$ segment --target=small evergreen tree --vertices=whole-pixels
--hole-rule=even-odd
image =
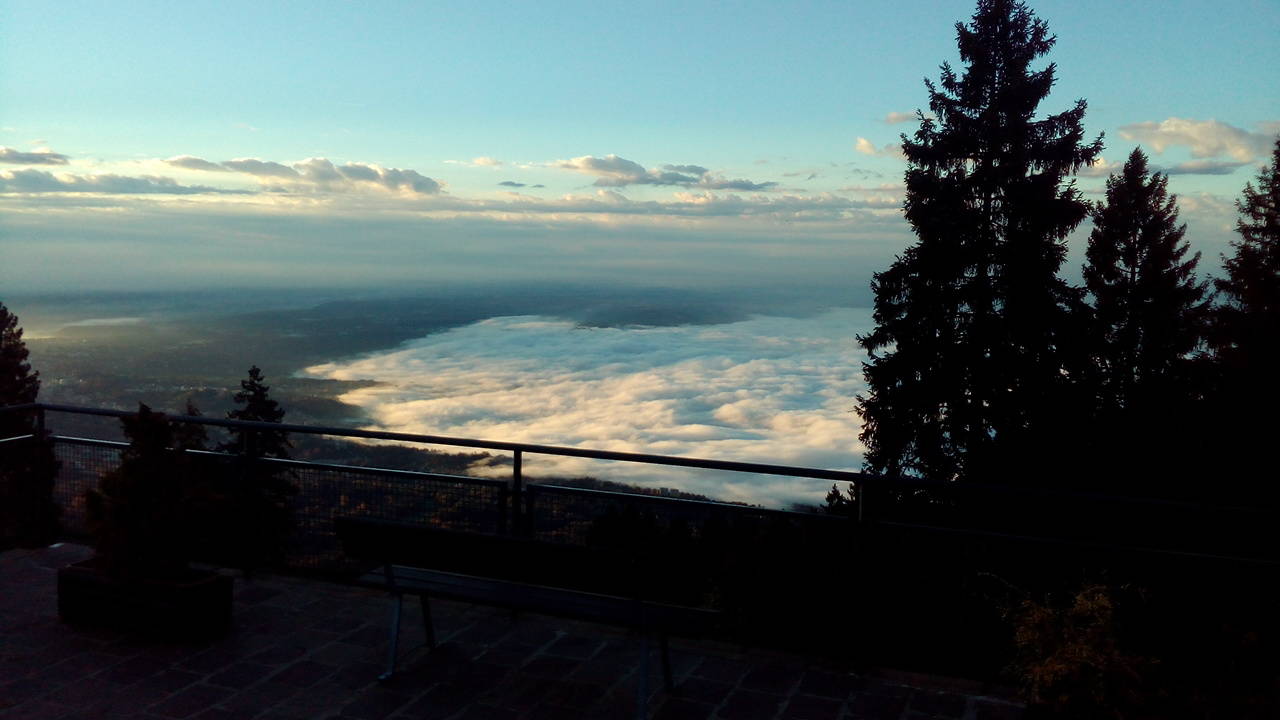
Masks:
[[[863,367],[869,390],[859,401],[868,470],[895,475],[914,475],[932,479],[991,478],[1019,468],[1021,459],[1035,458],[1054,437],[1072,393],[1070,370],[1082,363],[1068,354],[1078,339],[1082,295],[1056,275],[1065,255],[1065,238],[1088,213],[1069,176],[1100,153],[1101,139],[1083,144],[1084,99],[1069,110],[1037,120],[1034,112],[1054,85],[1055,65],[1035,69],[1031,64],[1050,50],[1056,40],[1025,4],[1011,0],[980,0],[970,25],[956,24],[960,57],[966,66],[961,76],[944,63],[939,85],[926,81],[934,120],[922,114],[914,139],[902,138],[907,161],[905,215],[919,239],[873,280],[875,330],[859,339],[871,359]]]
[[[53,488],[58,466],[48,434],[41,436],[32,413],[19,411],[0,412],[0,439],[32,435],[29,441],[5,443],[0,449],[0,549],[12,546],[41,546],[53,541],[57,531],[57,520],[60,510],[53,499]],[[0,302],[0,407],[36,403],[40,387],[39,372],[32,370],[28,360],[29,355],[17,317]]]
[[[247,570],[281,560],[285,541],[291,529],[291,517],[287,499],[296,492],[289,469],[265,460],[290,458],[291,444],[285,431],[231,428],[229,440],[218,449],[239,455],[239,464],[225,484],[225,518],[214,518],[219,522],[225,522],[229,533],[216,544],[223,560]],[[281,424],[286,413],[270,395],[261,370],[253,365],[234,398],[239,407],[228,412],[228,419]]]
[[[88,523],[96,541],[96,552],[108,571],[121,577],[140,578],[176,577],[187,568],[190,557],[189,498],[191,469],[189,456],[175,445],[174,428],[163,415],[140,403],[138,413],[121,419],[123,431],[129,443],[123,451],[117,468],[103,475],[97,489],[86,492]]]
[[[1093,346],[1100,373],[1100,403],[1106,413],[1147,408],[1153,403],[1164,405],[1184,391],[1189,356],[1202,342],[1207,304],[1207,283],[1198,280],[1196,273],[1200,252],[1188,257],[1189,245],[1184,239],[1186,225],[1179,225],[1176,196],[1167,194],[1167,175],[1149,173],[1146,154],[1135,148],[1119,174],[1110,176],[1106,184],[1106,200],[1091,209],[1094,227],[1089,238],[1083,276],[1093,300],[1094,316]]]

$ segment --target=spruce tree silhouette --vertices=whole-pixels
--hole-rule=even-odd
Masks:
[[[12,546],[41,546],[53,541],[56,534],[59,509],[51,496],[58,466],[49,437],[41,437],[33,413],[12,411],[0,413],[0,439],[32,435],[31,441],[6,443],[0,450],[0,549]],[[36,403],[40,387],[39,372],[32,370],[28,360],[29,354],[17,316],[0,302],[0,406]]]
[[[1186,359],[1201,342],[1206,319],[1208,282],[1198,280],[1196,273],[1200,252],[1188,257],[1189,244],[1184,240],[1186,225],[1178,225],[1177,197],[1167,194],[1167,175],[1149,172],[1147,155],[1135,148],[1119,175],[1113,175],[1107,180],[1106,201],[1093,207],[1094,228],[1090,235],[1083,275],[1093,300],[1096,353],[1101,368],[1103,402],[1124,409],[1175,391],[1173,386],[1184,381]]]
[[[1280,294],[1280,137],[1276,140],[1270,165],[1263,165],[1257,177],[1257,187],[1247,183],[1237,207],[1241,215],[1237,223],[1238,240],[1231,242],[1232,254],[1222,256],[1227,276],[1214,280],[1221,302],[1214,310],[1210,339],[1219,380],[1213,412],[1220,445],[1216,473],[1234,478],[1238,490],[1280,505],[1280,491],[1273,482],[1259,483],[1259,479],[1274,474],[1273,446],[1280,429],[1275,410],[1280,400]]]
[[[1208,308],[1208,282],[1197,279],[1198,252],[1188,257],[1189,246],[1184,238],[1186,226],[1178,224],[1177,198],[1167,193],[1167,175],[1149,172],[1147,155],[1135,148],[1120,172],[1106,180],[1106,199],[1092,209],[1093,226],[1082,273],[1093,302],[1094,315],[1091,342],[1096,365],[1095,473],[1110,474],[1109,489],[1141,493],[1176,491],[1179,457],[1189,446],[1187,412],[1199,393],[1191,354],[1202,344]]]
[[[231,428],[229,441],[220,445],[219,450],[238,454],[240,461],[228,483],[226,519],[229,535],[218,544],[222,561],[249,570],[276,562],[283,556],[285,540],[291,529],[291,516],[287,499],[297,491],[288,468],[264,460],[290,458],[291,444],[285,431]],[[228,412],[228,419],[270,423],[281,423],[286,413],[270,395],[261,370],[253,365],[234,398],[239,407]]]
[[[1082,333],[1082,293],[1058,277],[1068,233],[1082,221],[1089,209],[1068,177],[1099,155],[1102,137],[1083,145],[1084,99],[1065,112],[1034,120],[1035,111],[1054,85],[1055,65],[1033,68],[1032,62],[1049,52],[1056,39],[1024,3],[1007,0],[981,0],[969,24],[956,24],[962,75],[943,63],[939,85],[926,80],[932,117],[918,114],[920,125],[912,140],[903,135],[903,150],[907,160],[905,214],[918,240],[873,280],[875,330],[858,339],[871,358],[863,367],[870,391],[857,402],[865,423],[860,437],[867,447],[865,465],[870,471],[940,480],[968,478],[998,479],[1025,465],[1042,468],[1044,447],[1061,441],[1054,434],[1069,420],[1063,410],[1071,398],[1071,374],[1085,363],[1068,355]]]

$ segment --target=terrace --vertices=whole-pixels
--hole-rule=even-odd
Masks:
[[[413,718],[657,717],[662,718],[1020,718],[1023,709],[996,679],[1009,634],[992,609],[951,585],[1036,558],[1047,575],[1083,558],[1164,568],[1274,565],[1276,527],[1263,510],[983,486],[939,487],[837,471],[389,433],[172,416],[174,421],[335,437],[481,449],[506,454],[512,475],[501,479],[311,462],[277,461],[290,470],[298,492],[291,500],[294,525],[285,562],[271,573],[237,577],[232,631],[211,643],[176,644],[68,627],[57,620],[55,569],[86,557],[83,493],[118,463],[122,442],[55,432],[86,418],[116,419],[127,412],[37,404],[8,410],[36,413],[38,429],[51,429],[61,470],[53,494],[62,508],[63,545],[0,553],[0,717]],[[734,608],[739,623],[714,639],[672,640],[675,689],[668,694],[657,677],[643,677],[638,639],[618,628],[456,603],[440,603],[435,611],[440,648],[411,651],[396,679],[377,683],[386,644],[386,594],[359,587],[333,530],[334,517],[369,517],[575,544],[589,543],[605,522],[631,513],[662,533],[679,526],[693,539],[732,538],[739,552],[723,567],[706,567],[727,589],[718,600]],[[523,458],[536,453],[663,466],[853,483],[855,499],[843,517],[567,487],[532,481],[523,475]],[[928,494],[927,506],[904,512],[903,490]],[[410,611],[403,638],[421,638],[421,621]],[[235,456],[200,452],[208,463],[231,462]],[[30,438],[0,441],[1,452]],[[746,594],[730,591],[750,577]],[[1137,507],[1145,522],[1131,522]]]

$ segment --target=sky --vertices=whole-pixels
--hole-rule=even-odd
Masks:
[[[901,215],[903,162],[895,146],[927,102],[923,81],[956,56],[954,23],[972,15],[971,1],[402,3],[306,2],[0,2],[0,293],[246,286],[406,287],[449,279],[584,279],[682,285],[815,285],[854,303],[867,301],[866,281],[912,241]],[[1058,84],[1041,113],[1065,110],[1079,97],[1088,99],[1087,132],[1105,134],[1104,162],[1078,181],[1095,198],[1105,176],[1139,143],[1170,176],[1194,245],[1212,269],[1235,224],[1233,201],[1264,159],[1279,127],[1280,3],[1270,0],[1124,2],[1075,0],[1031,3],[1059,40],[1048,59],[1058,66]],[[1080,238],[1064,273],[1078,273]]]

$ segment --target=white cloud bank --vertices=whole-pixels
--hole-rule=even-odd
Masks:
[[[585,328],[568,321],[535,316],[494,318],[409,343],[401,349],[308,368],[310,376],[337,379],[375,379],[384,384],[347,393],[341,399],[366,409],[378,429],[623,451],[856,470],[861,466],[860,421],[852,410],[855,395],[863,389],[860,369],[864,356],[854,338],[871,327],[868,310],[837,309],[809,318],[762,317],[723,325],[644,328]],[[722,499],[782,506],[795,501],[819,502],[830,483],[778,477],[711,472],[547,456],[526,456],[527,474],[586,474],[652,486],[678,487]]]
[[[1236,162],[1234,168],[1268,156],[1276,140],[1276,134],[1280,129],[1273,123],[1264,124],[1260,132],[1251,132],[1217,120],[1198,121],[1184,118],[1171,117],[1159,122],[1142,122],[1120,127],[1121,138],[1150,145],[1156,153],[1162,153],[1168,148],[1182,146],[1189,148],[1192,158],[1202,159],[1227,156]],[[1221,174],[1222,163],[1207,166],[1208,174]],[[1182,172],[1191,173],[1198,168],[1189,164]]]

